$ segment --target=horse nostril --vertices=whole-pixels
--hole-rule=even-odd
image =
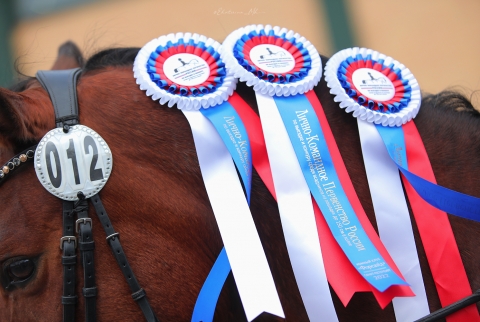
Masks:
[[[33,261],[29,259],[23,259],[11,263],[8,268],[10,274],[13,279],[22,280],[24,280],[31,276],[33,272],[35,267]]]

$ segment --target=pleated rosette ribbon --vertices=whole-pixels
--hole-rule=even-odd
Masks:
[[[412,120],[418,113],[421,102],[421,94],[417,80],[405,66],[393,59],[370,49],[362,48],[349,48],[336,53],[327,63],[325,69],[325,78],[335,101],[340,103],[340,107],[357,118],[362,151],[380,236],[384,244],[395,261],[406,280],[412,287],[415,297],[395,298],[393,302],[397,321],[412,321],[429,314],[429,310],[408,211],[398,170],[403,174],[403,180],[442,305],[446,306],[472,293],[446,213],[433,207],[429,203],[438,206],[438,198],[428,198],[433,194],[430,189],[437,190],[443,188],[435,185],[435,178],[421,138]],[[448,321],[478,321],[479,317],[475,306],[471,306],[466,309],[447,318]],[[443,197],[445,191],[441,191],[437,193]]]
[[[284,28],[259,25],[250,25],[232,32],[224,41],[224,53],[222,57],[227,67],[237,77],[255,90],[265,142],[287,247],[295,276],[310,321],[338,321],[333,305],[326,277],[346,306],[355,291],[374,291],[377,295],[387,289],[399,290],[395,294],[412,295],[399,272],[371,226],[353,190],[319,101],[312,89],[322,77],[322,66],[319,54],[310,42],[293,31]],[[343,165],[342,172],[337,170]]]
[[[218,277],[223,282],[231,267],[248,321],[252,320],[264,311],[282,317],[284,315],[267,261],[249,209],[249,204],[252,171],[251,150],[249,140],[245,127],[232,104],[245,104],[234,92],[236,80],[231,73],[227,71],[221,58],[222,46],[214,40],[201,35],[188,33],[178,33],[159,37],[146,44],[137,55],[134,65],[134,76],[141,89],[149,96],[163,104],[181,109],[190,124],[202,175],[209,198],[225,247],[220,256],[222,264],[227,266]],[[206,289],[202,297],[208,306],[215,306],[218,295],[214,294],[216,290]],[[204,321],[208,321],[204,313],[200,318]],[[245,187],[247,198],[245,196],[240,179]],[[208,314],[214,314],[206,309]],[[240,174],[239,179],[236,168]]]

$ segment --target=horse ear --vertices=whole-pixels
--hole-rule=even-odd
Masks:
[[[19,147],[34,141],[37,142],[51,129],[55,127],[54,120],[55,119],[52,104],[47,94],[38,83],[34,83],[25,90],[17,92],[2,88],[0,88],[0,148],[4,148]],[[70,69],[79,67],[83,67],[84,61],[82,54],[77,45],[70,41],[67,41],[59,47],[57,58],[51,69],[55,70]]]
[[[60,46],[58,50],[58,54],[56,60],[51,69],[54,70],[72,69],[74,68],[83,67],[84,63],[84,59],[82,54],[80,50],[76,44],[71,41],[67,41]]]
[[[47,93],[42,90],[39,85],[18,93],[0,87],[0,137],[14,145],[22,145],[28,142],[39,141],[48,130],[54,128],[54,114],[52,106]]]

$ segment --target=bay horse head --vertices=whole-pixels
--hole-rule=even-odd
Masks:
[[[205,243],[205,252],[220,247],[221,243],[217,232],[202,236],[192,236],[192,223],[203,231],[211,231],[214,224],[203,214],[210,212],[204,190],[194,188],[202,185],[192,141],[188,132],[177,132],[177,128],[188,126],[177,111],[163,111],[137,89],[131,74],[131,60],[136,56],[136,50],[126,49],[103,53],[86,65],[77,87],[81,123],[93,128],[104,129],[98,133],[108,141],[113,153],[123,156],[114,165],[125,169],[125,173],[109,178],[117,187],[110,196],[104,194],[103,201],[117,230],[122,232],[122,225],[132,226],[130,232],[121,234],[123,243],[134,240],[142,250],[129,256],[133,267],[141,271],[146,267],[162,266],[164,274],[139,277],[144,286],[152,282],[159,289],[173,289],[173,281],[209,269],[208,263],[201,263],[202,254],[194,255],[198,245]],[[59,257],[59,239],[61,235],[61,202],[44,190],[30,169],[21,169],[3,185],[4,192],[0,197],[3,201],[0,237],[2,244],[2,294],[0,308],[0,320],[32,321],[39,319],[50,321],[61,320],[62,306],[60,301],[47,301],[51,297],[60,299],[62,287],[62,267]],[[52,104],[47,93],[34,78],[22,83],[19,92],[1,88],[1,157],[6,159],[35,142],[55,126]],[[115,264],[113,258],[102,263],[101,256],[97,256],[96,271],[99,289],[103,283],[111,285],[111,291],[100,291],[98,295],[98,315],[114,321],[117,309],[122,306],[125,316],[131,315],[133,320],[141,314],[135,304],[129,308],[130,296],[125,296],[125,304],[110,295],[121,291],[129,295],[128,287],[111,275],[111,270]],[[195,298],[194,291],[179,296],[176,291],[167,296],[171,299],[161,305],[172,308],[185,305],[183,321],[189,315]],[[114,86],[121,96],[136,103],[124,107],[105,86],[104,82]],[[54,66],[75,67],[68,63],[72,58],[61,53]],[[97,243],[95,253],[111,256],[110,251],[105,243]],[[198,259],[188,263],[181,259],[185,251]],[[100,222],[93,220],[94,233],[103,234]],[[91,114],[95,106],[102,106],[100,115]],[[15,277],[17,263],[26,267]],[[193,278],[200,285],[203,277],[199,274]],[[184,235],[181,239],[168,237],[178,235],[182,230]],[[167,320],[175,320],[179,317],[175,313]],[[116,66],[108,66],[112,59],[116,61]],[[97,94],[96,87],[106,89]],[[107,119],[114,121],[109,125],[103,121]],[[79,320],[84,317],[79,310]],[[73,60],[82,61],[77,56]],[[166,135],[159,136],[159,131]],[[156,223],[161,218],[162,224]],[[114,290],[119,286],[122,290]]]
[[[121,239],[130,262],[160,321],[184,321],[189,320],[199,290],[223,244],[203,184],[188,123],[179,110],[166,108],[151,100],[137,86],[131,70],[138,48],[107,49],[93,56],[84,65],[77,49],[68,48],[61,52],[53,68],[83,67],[77,88],[80,122],[98,132],[109,145],[115,160],[114,169],[108,183],[101,193],[104,204],[117,231],[121,232]],[[1,185],[0,240],[0,321],[61,321],[62,271],[58,241],[62,235],[61,202],[42,187],[32,169],[24,166]],[[422,109],[415,121],[430,157],[439,184],[480,198],[480,177],[474,175],[480,166],[480,116],[464,97],[453,92],[424,97]],[[31,78],[21,83],[14,90],[0,89],[0,159],[4,161],[38,141],[55,126],[53,109],[49,96],[36,79]],[[256,174],[253,179],[252,213],[266,252],[287,319],[294,321],[308,321],[293,274],[284,240],[276,203]],[[358,195],[371,221],[375,223],[354,118],[339,109],[323,80],[314,89],[322,104]],[[139,320],[142,313],[129,296],[130,292],[111,254],[107,244],[98,240],[95,250],[98,297],[98,316],[103,320]],[[474,238],[480,227],[477,223],[451,216],[452,224],[472,288],[480,288],[478,244]],[[356,294],[346,309],[334,295],[337,312],[341,321],[388,321],[394,319],[391,305],[382,311],[371,295]],[[245,315],[233,280],[230,276],[219,300],[215,317],[219,321],[245,321]],[[431,308],[440,308],[423,250],[418,247]],[[237,91],[253,109],[257,109],[252,89],[240,84]],[[103,236],[101,225],[91,209],[94,236]],[[262,315],[256,321],[281,320],[271,316]],[[77,309],[77,320],[84,320],[84,311]],[[77,278],[77,289],[81,289],[81,278]],[[83,298],[79,295],[79,307],[83,306]]]

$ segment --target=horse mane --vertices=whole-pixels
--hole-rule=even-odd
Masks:
[[[466,96],[459,92],[451,90],[447,90],[434,94],[428,94],[423,96],[420,112],[428,110],[428,117],[431,119],[440,119],[447,120],[444,129],[437,129],[447,133],[451,129],[461,129],[461,133],[467,134],[471,137],[480,138],[480,129],[479,125],[480,113]]]
[[[141,48],[131,47],[126,48],[112,48],[103,50],[95,54],[88,59],[83,69],[83,72],[86,73],[99,70],[108,67],[120,67],[129,66],[133,65],[136,56]]]
[[[475,117],[480,117],[480,111],[475,108],[469,99],[462,94],[458,92],[451,90],[446,90],[436,94],[427,94],[422,100],[422,105],[425,104],[432,105],[433,108],[453,110],[457,112],[464,112],[472,115]]]

